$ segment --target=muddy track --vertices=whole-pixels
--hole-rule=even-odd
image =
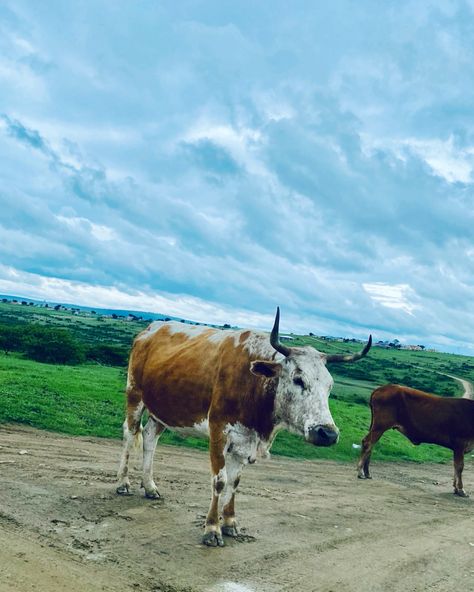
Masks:
[[[316,591],[320,592],[445,591],[471,586],[474,573],[474,502],[451,495],[451,465],[373,464],[373,481],[357,481],[353,465],[343,463],[298,461],[276,457],[245,469],[238,499],[237,513],[244,530],[240,540],[230,540],[224,549],[209,549],[200,545],[201,527],[209,501],[210,486],[207,455],[201,452],[159,445],[154,464],[163,501],[145,500],[137,487],[133,496],[119,497],[114,494],[116,464],[120,454],[119,441],[61,436],[25,428],[3,426],[0,430],[0,464],[3,485],[0,506],[0,592],[46,591],[91,592],[99,591],[204,592]],[[465,471],[465,488],[474,492],[474,464],[469,454]],[[140,477],[136,469],[132,475],[137,486]]]

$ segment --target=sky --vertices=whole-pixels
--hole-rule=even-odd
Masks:
[[[123,1],[85,0],[80,2],[4,0],[0,5],[0,293],[86,305],[157,312],[204,322],[222,323],[270,330],[277,305],[281,306],[281,331],[380,339],[398,338],[402,343],[420,343],[451,352],[474,353],[474,1],[334,0],[327,2],[264,0]]]

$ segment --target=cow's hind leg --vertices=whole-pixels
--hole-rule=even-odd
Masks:
[[[143,472],[142,485],[145,490],[145,497],[152,499],[158,499],[160,496],[153,478],[153,460],[157,442],[165,427],[151,417],[150,417],[143,430]]]
[[[362,447],[360,459],[358,465],[358,478],[363,479],[372,479],[369,471],[369,467],[372,449],[375,444],[381,437],[387,428],[383,429],[376,429],[372,428],[367,435],[362,441]]]
[[[229,453],[226,457],[226,461],[227,483],[221,499],[223,506],[222,516],[223,520],[221,531],[223,535],[235,537],[238,535],[237,523],[235,517],[235,510],[234,506],[235,498],[235,494],[240,481],[240,477],[244,463],[241,457]]]
[[[141,440],[141,419],[144,409],[140,391],[133,388],[127,388],[127,414],[123,426],[123,443],[122,454],[117,475],[118,481],[118,485],[116,489],[117,494],[126,495],[130,494],[130,481],[128,475],[128,468],[130,453],[134,443],[139,445]]]
[[[464,450],[454,450],[454,478],[453,480],[454,494],[463,497],[469,497],[465,491],[463,487],[462,477],[462,473],[464,466]]]
[[[224,432],[224,426],[220,425],[215,425],[210,422],[209,430],[210,434],[209,444],[212,476],[211,483],[211,504],[206,518],[205,529],[202,540],[203,544],[214,547],[224,545],[221,528],[219,520],[219,497],[225,488],[227,481],[224,452],[226,440]]]

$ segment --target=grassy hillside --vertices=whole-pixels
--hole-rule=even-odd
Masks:
[[[111,367],[90,363],[73,366],[45,364],[27,359],[19,352],[6,355],[0,354],[0,422],[18,422],[41,428],[75,434],[117,438],[121,437],[121,425],[123,420],[126,371],[125,367]],[[343,460],[354,460],[360,451],[352,445],[358,444],[367,431],[370,421],[370,413],[367,402],[371,392],[377,386],[389,382],[398,382],[453,397],[461,392],[460,384],[436,372],[445,372],[474,381],[474,360],[467,357],[436,353],[373,349],[367,358],[354,364],[336,364],[329,368],[336,381],[330,401],[333,416],[341,431],[341,438],[338,446],[327,449],[314,447],[295,436],[285,433],[279,435],[272,449],[272,453],[309,458],[325,458]],[[145,322],[106,318],[95,315],[77,315],[70,312],[0,303],[0,324],[40,324],[68,329],[79,341],[90,343],[107,343],[129,347],[134,336],[145,327]],[[416,448],[398,433],[392,432],[385,435],[375,449],[374,458],[422,461],[443,461],[450,457],[450,453],[438,447],[423,445]],[[293,344],[313,345],[321,351],[330,352],[349,351],[360,348],[360,344],[334,342],[308,337],[298,337]],[[162,439],[168,443],[207,448],[207,441],[188,438],[184,440],[168,432]]]

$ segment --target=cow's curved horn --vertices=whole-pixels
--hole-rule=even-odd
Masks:
[[[370,349],[372,344],[372,335],[370,335],[367,343],[363,349],[358,352],[354,354],[350,354],[346,355],[342,354],[338,354],[326,355],[326,359],[328,363],[343,362],[350,362],[358,360],[366,355]]]
[[[270,337],[270,342],[273,348],[277,351],[282,354],[286,357],[290,355],[291,351],[289,347],[282,345],[279,340],[279,327],[280,311],[278,306],[277,308],[276,315],[273,328]]]

